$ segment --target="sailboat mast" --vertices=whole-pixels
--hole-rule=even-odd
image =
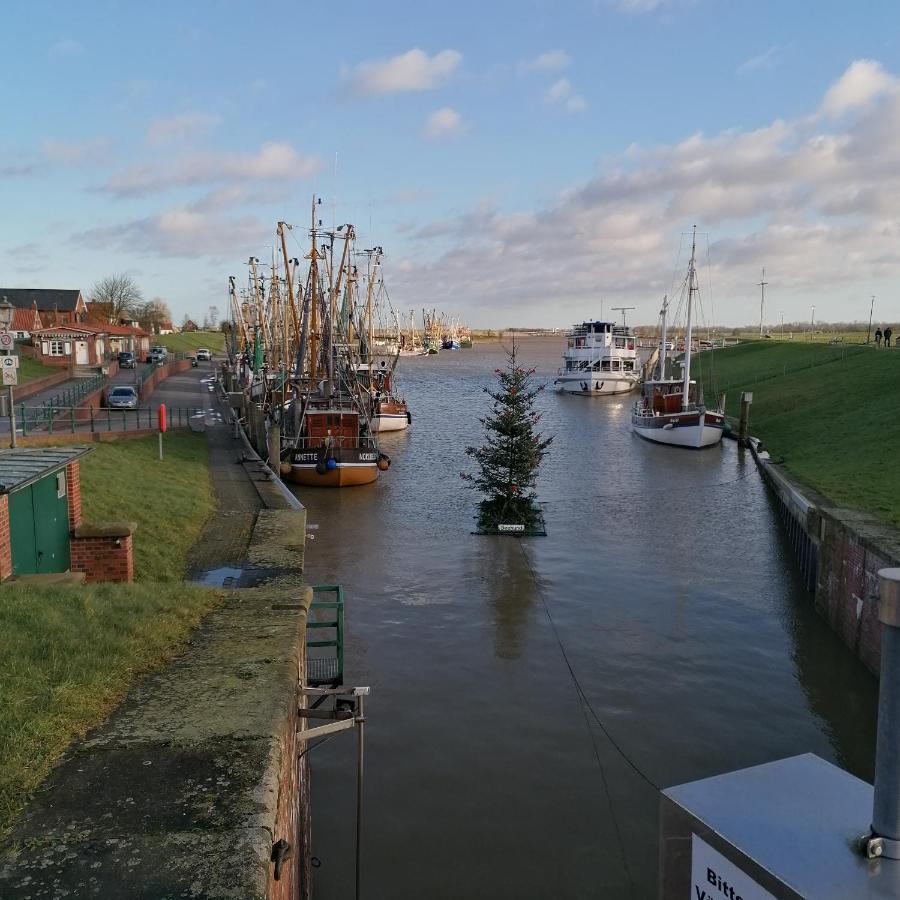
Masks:
[[[692,335],[692,305],[693,295],[696,289],[695,282],[696,224],[693,228],[692,249],[688,272],[688,295],[685,336],[685,346],[682,407],[685,411],[689,405],[690,372]]]
[[[663,302],[660,314],[661,316],[661,337],[659,355],[659,381],[665,380],[666,374],[666,357],[667,333],[667,320],[668,302],[667,295],[664,295]]]

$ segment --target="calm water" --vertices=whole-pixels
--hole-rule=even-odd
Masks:
[[[656,891],[658,794],[623,759],[595,722],[598,717],[641,773],[663,787],[811,750],[871,781],[874,754],[875,682],[816,617],[755,466],[730,442],[702,453],[654,446],[631,435],[628,399],[591,399],[542,394],[543,429],[557,435],[539,485],[549,537],[525,539],[470,536],[476,498],[458,476],[469,465],[463,447],[481,439],[477,419],[487,408],[482,390],[504,358],[495,344],[401,361],[401,381],[413,414],[413,428],[382,441],[394,464],[375,486],[334,492],[299,490],[317,530],[307,552],[309,581],[345,585],[348,629],[346,682],[372,686],[368,704],[364,895],[369,898],[652,898]],[[355,739],[344,735],[313,752],[313,831],[317,900],[352,897],[355,796]],[[559,338],[522,341],[522,359],[551,381],[562,350]],[[587,701],[580,699],[566,657]]]

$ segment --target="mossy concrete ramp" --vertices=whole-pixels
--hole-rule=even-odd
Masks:
[[[22,898],[74,897],[83,898],[253,898],[300,896],[300,795],[296,737],[298,676],[305,667],[305,622],[313,591],[287,575],[257,588],[229,592],[226,602],[197,630],[185,655],[138,685],[107,723],[73,748],[51,775],[15,831],[0,874],[0,896]],[[282,838],[292,847],[275,882],[271,847]]]

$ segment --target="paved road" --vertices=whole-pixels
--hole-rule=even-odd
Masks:
[[[214,400],[213,383],[215,363],[201,362],[198,367],[166,379],[138,410],[111,410],[97,406],[93,411],[93,420],[72,422],[69,411],[54,414],[53,430],[67,433],[78,432],[131,430],[139,428],[156,428],[159,403],[166,403],[170,425],[187,425],[191,419],[201,418],[211,422],[223,420]],[[43,394],[27,400],[25,405],[31,419],[27,427],[28,433],[38,430],[45,433],[50,427],[45,417],[41,416],[40,425],[31,424],[36,415],[32,407],[40,407]],[[134,370],[123,370],[109,380],[111,385],[136,383],[138,376],[146,374],[150,367],[143,365]],[[16,403],[17,433],[22,434],[21,406]],[[0,422],[0,433],[9,433],[8,419],[4,418]],[[51,399],[65,386],[58,386],[45,399]]]

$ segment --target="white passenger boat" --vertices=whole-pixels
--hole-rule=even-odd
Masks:
[[[687,306],[684,346],[683,376],[678,379],[666,378],[666,351],[669,346],[666,335],[668,303],[665,299],[661,312],[661,333],[658,374],[656,378],[645,381],[641,398],[635,402],[632,413],[632,428],[639,436],[658,443],[698,449],[718,444],[722,440],[724,425],[723,399],[715,409],[709,409],[704,405],[702,391],[691,377],[693,296],[698,291],[695,265],[696,231],[695,227],[688,271],[684,284]]]
[[[553,385],[561,392],[589,396],[610,395],[628,393],[640,382],[640,367],[638,361],[634,334],[628,326],[600,321],[588,321],[574,327],[568,335],[567,348],[564,355],[565,366],[559,370]]]

